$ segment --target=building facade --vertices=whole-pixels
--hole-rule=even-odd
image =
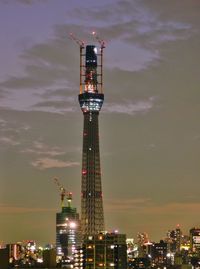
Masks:
[[[195,228],[195,227],[191,229],[190,230],[190,242],[191,250],[194,252],[200,252],[200,228]]]
[[[1,248],[0,251],[0,268],[3,269],[8,269],[9,267],[9,248],[7,247],[3,248]]]
[[[91,236],[85,236],[83,243],[84,264],[83,268],[87,269],[91,268],[92,269],[123,269],[127,268],[127,254],[126,235],[122,234],[114,233],[101,233]]]

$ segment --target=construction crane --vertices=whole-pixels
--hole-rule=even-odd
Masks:
[[[70,33],[70,38],[76,42],[81,48],[84,48],[85,46],[85,42],[84,41],[79,39],[72,33]]]
[[[95,31],[93,31],[92,34],[101,46],[101,49],[104,49],[105,47],[105,41],[99,37]]]
[[[83,75],[83,68],[82,57],[84,56],[83,51],[85,47],[85,43],[84,41],[79,39],[72,33],[70,33],[70,38],[78,44],[80,48],[80,93],[82,93],[82,83],[81,83]]]
[[[60,193],[61,203],[61,207],[64,207],[65,205],[65,196],[67,200],[67,207],[71,207],[72,198],[72,194],[71,192],[67,192],[65,188],[60,184],[59,179],[55,177],[54,180],[53,178],[55,184],[59,187]]]

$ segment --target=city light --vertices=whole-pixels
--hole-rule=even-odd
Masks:
[[[69,224],[71,229],[75,229],[77,226],[78,225],[74,222],[70,222]]]

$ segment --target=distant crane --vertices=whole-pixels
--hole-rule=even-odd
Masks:
[[[59,179],[55,177],[54,180],[53,178],[55,184],[59,187],[60,193],[61,203],[61,207],[64,207],[65,205],[65,196],[67,200],[67,207],[71,207],[72,198],[72,194],[71,192],[67,192],[65,188],[60,184]]]

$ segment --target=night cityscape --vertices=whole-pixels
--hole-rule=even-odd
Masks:
[[[0,269],[22,268],[129,269],[195,269],[200,267],[199,174],[200,127],[199,122],[200,78],[199,74],[200,16],[200,2],[196,0],[187,1],[109,0],[95,1],[37,0],[2,0],[0,4],[0,18],[2,27],[0,59],[0,128],[0,213]]]

